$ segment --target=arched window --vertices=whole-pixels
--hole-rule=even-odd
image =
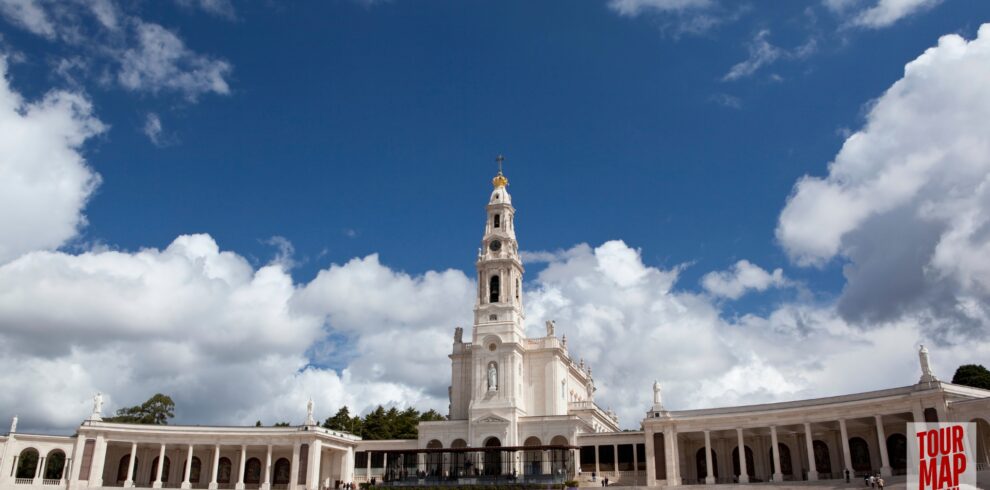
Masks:
[[[191,483],[197,483],[200,481],[202,465],[201,466],[201,461],[199,458],[194,456],[192,459],[190,475],[190,479],[189,479]],[[184,461],[182,468],[182,476],[181,480],[184,481],[185,477],[186,466]]]
[[[291,464],[289,460],[285,458],[280,458],[275,462],[274,467],[273,484],[288,484],[290,479]]]
[[[252,457],[246,461],[245,468],[244,481],[245,483],[254,484],[260,483],[261,477],[261,464],[259,459]]]
[[[489,303],[495,303],[499,302],[500,296],[499,297],[500,289],[500,279],[498,275],[493,275],[490,280],[489,289]]]
[[[707,468],[707,464],[705,454],[705,448],[703,447],[696,452],[696,469],[699,481],[708,477]],[[714,477],[718,479],[718,472],[717,455],[713,449],[711,453],[711,458]]]
[[[746,471],[748,477],[752,478],[755,475],[753,453],[749,446],[745,446]],[[732,458],[734,475],[738,477],[741,473],[740,472],[739,458],[738,445],[733,449]]]
[[[782,443],[778,443],[780,463],[781,465],[781,475],[791,475],[793,471],[791,456],[788,446]],[[771,470],[771,474],[776,473],[772,449],[769,453]]]
[[[902,434],[892,434],[887,438],[886,442],[891,468],[897,470],[905,470],[907,463],[907,444],[906,437]]]
[[[168,482],[168,478],[170,473],[170,460],[166,455],[162,468],[162,482]],[[157,475],[159,458],[157,457],[153,460],[152,464],[150,476],[150,481],[152,482],[157,481]]]
[[[19,455],[15,477],[19,479],[24,478],[29,479],[33,479],[37,473],[39,460],[39,452],[32,448],[26,448]]]
[[[515,297],[517,301],[520,297],[521,286],[521,282],[517,277],[516,283],[515,296]]]
[[[231,473],[232,467],[231,460],[226,457],[221,457],[218,462],[218,474],[217,479],[218,483],[230,483],[231,479]]]
[[[819,474],[830,474],[832,471],[830,460],[830,455],[828,447],[826,443],[820,440],[813,440],[813,447],[816,469]]]
[[[495,228],[499,228],[500,226],[501,218],[499,214],[495,214],[493,217],[493,227]]]
[[[127,480],[127,471],[130,460],[130,454],[124,456],[119,460],[116,482],[123,482]],[[135,459],[130,479],[132,481],[136,480],[136,476],[139,464],[139,459],[135,457]]]
[[[854,437],[849,439],[849,446],[851,461],[855,472],[867,472],[872,471],[872,468],[868,443],[863,439],[859,437]]]
[[[65,465],[65,453],[60,450],[54,450],[46,456],[45,468],[43,478],[47,480],[58,480],[62,478]]]

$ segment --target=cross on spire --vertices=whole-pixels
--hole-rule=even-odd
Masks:
[[[502,167],[504,159],[504,155],[501,154],[497,155],[496,159],[498,166],[498,174],[502,176]]]

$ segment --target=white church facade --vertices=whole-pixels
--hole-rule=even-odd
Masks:
[[[925,348],[918,351],[921,377],[917,384],[864,393],[758,405],[690,410],[667,410],[662,403],[659,383],[653,386],[653,403],[636,431],[620,431],[617,416],[596,404],[592,369],[569,354],[565,335],[558,337],[552,321],[546,322],[546,336],[535,338],[526,337],[522,263],[514,227],[515,214],[507,178],[499,171],[487,204],[485,231],[476,261],[478,288],[474,308],[474,323],[468,335],[457,327],[452,342],[448,421],[420,422],[417,440],[364,441],[354,435],[317,427],[311,403],[305,424],[292,427],[151,426],[103,422],[101,397],[95,399],[93,414],[69,437],[18,433],[15,420],[7,436],[0,436],[0,489],[109,488],[308,489],[338,488],[347,482],[398,485],[579,482],[586,487],[606,478],[618,485],[656,486],[832,480],[874,473],[902,475],[906,465],[906,423],[917,421],[976,422],[981,485],[986,489],[990,473],[990,391],[941,382],[933,375]]]

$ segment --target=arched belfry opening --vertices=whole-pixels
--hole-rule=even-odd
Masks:
[[[496,213],[493,217],[493,227],[496,228],[500,228],[501,222],[501,215]]]
[[[500,294],[500,279],[498,275],[494,275],[490,278],[489,291],[489,303],[498,303],[500,299],[499,292]]]

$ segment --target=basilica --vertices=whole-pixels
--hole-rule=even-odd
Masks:
[[[918,383],[870,392],[757,405],[684,410],[666,410],[658,382],[652,386],[652,403],[636,431],[620,431],[617,416],[597,405],[592,368],[570,356],[565,336],[557,336],[554,323],[548,320],[544,337],[526,337],[522,263],[514,226],[515,214],[506,176],[499,170],[486,206],[484,233],[476,261],[477,284],[472,331],[454,330],[450,354],[449,414],[446,421],[421,422],[416,440],[368,440],[317,426],[311,402],[305,423],[290,427],[254,427],[143,425],[103,422],[101,395],[95,398],[92,413],[70,437],[18,433],[15,419],[8,434],[0,437],[0,489],[140,487],[198,489],[322,489],[363,482],[393,486],[415,486],[575,482],[581,486],[596,486],[604,479],[621,486],[657,486],[823,482],[876,473],[890,477],[904,474],[907,463],[907,422],[974,422],[977,428],[977,466],[982,487],[990,483],[990,391],[940,381],[931,369],[927,349],[920,347]]]

